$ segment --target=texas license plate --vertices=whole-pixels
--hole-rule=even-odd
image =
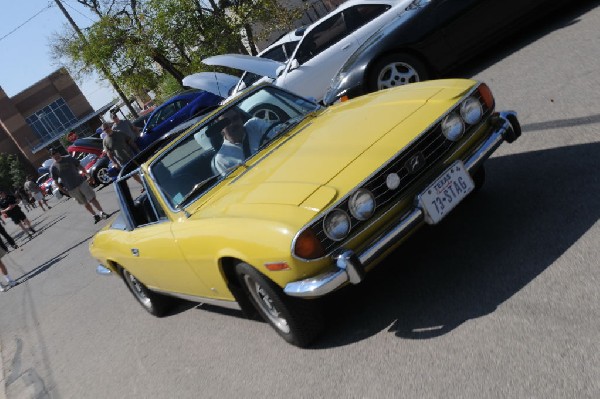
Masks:
[[[456,161],[447,169],[429,186],[418,196],[418,201],[421,207],[425,212],[425,221],[430,224],[436,224],[441,220],[465,198],[474,188],[474,184],[472,179],[461,161]]]

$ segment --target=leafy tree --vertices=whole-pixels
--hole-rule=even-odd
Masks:
[[[16,155],[12,154],[0,153],[0,188],[7,190],[12,190],[13,187],[19,187],[23,185],[26,179],[26,171]]]
[[[176,81],[179,86],[184,75],[208,69],[200,61],[206,57],[230,52],[257,54],[257,49],[253,41],[265,39],[272,31],[289,30],[301,14],[301,10],[286,8],[277,0],[76,0],[91,11],[99,18],[85,32],[84,38],[74,35],[70,29],[54,35],[51,42],[51,51],[56,61],[65,61],[72,66],[74,76],[81,78],[100,65],[108,66],[117,82],[133,94],[139,95],[151,90],[157,91],[162,87],[171,87],[170,81]]]

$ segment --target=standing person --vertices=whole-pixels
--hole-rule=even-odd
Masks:
[[[111,117],[113,121],[112,130],[116,131],[120,131],[124,133],[128,136],[134,141],[139,134],[141,130],[132,124],[129,120],[122,120],[118,117],[117,113],[111,113]]]
[[[104,150],[114,166],[120,169],[133,158],[134,154],[139,151],[136,143],[131,137],[121,131],[113,130],[112,125],[106,121],[103,125],[103,129],[107,134],[103,141]],[[142,184],[139,175],[134,175],[133,177],[138,183]]]
[[[54,161],[50,168],[51,175],[60,187],[67,191],[69,195],[77,201],[81,205],[83,205],[88,212],[93,215],[94,223],[98,223],[101,219],[109,217],[103,210],[97,199],[94,191],[87,182],[86,177],[89,178],[86,171],[77,160],[70,156],[62,156],[57,150],[50,150],[50,154]],[[98,210],[97,215],[93,210],[92,205]]]
[[[7,288],[13,287],[17,284],[9,275],[6,267],[2,261],[1,259],[5,256],[8,251],[4,243],[0,239],[0,272],[3,276],[7,283],[7,285],[5,285],[0,282],[0,292],[3,292],[7,290]]]
[[[42,192],[41,188],[37,185],[33,179],[33,176],[27,175],[27,180],[24,184],[24,188],[27,193],[37,202],[44,211],[47,211],[42,204],[46,205],[47,209],[51,209],[51,208],[46,201]]]
[[[0,190],[0,206],[1,212],[11,218],[14,223],[20,226],[23,231],[28,234],[30,238],[32,237],[35,232],[30,222],[17,203],[16,198],[12,195],[7,194],[5,191]]]
[[[23,194],[17,189],[15,189],[15,198],[18,204],[24,208],[26,212],[33,208],[30,201],[29,196],[27,193]]]
[[[12,247],[14,249],[18,248],[18,246],[12,237],[10,236],[2,225],[0,225],[0,233]],[[0,241],[1,243],[1,239]]]

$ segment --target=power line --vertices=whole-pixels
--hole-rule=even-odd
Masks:
[[[88,16],[84,14],[78,10],[76,9],[68,3],[64,1],[62,3],[64,4],[72,10],[74,11],[85,18],[86,18],[92,22],[96,22]]]
[[[14,33],[25,25],[44,11],[45,11],[53,6],[50,2],[47,6],[39,11],[31,17],[8,33],[1,37],[0,36],[0,41],[1,41],[9,36]]]

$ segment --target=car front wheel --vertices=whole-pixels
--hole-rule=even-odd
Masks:
[[[304,347],[310,344],[322,329],[321,312],[309,301],[286,296],[280,288],[251,266],[245,263],[240,263],[235,267],[236,274],[245,292],[254,306],[261,315],[277,332],[283,338],[289,343],[296,346]]]
[[[371,91],[376,91],[395,87],[426,80],[429,78],[427,69],[423,63],[417,58],[408,54],[391,54],[378,61],[371,70],[369,78],[369,87]]]
[[[95,179],[98,183],[105,185],[110,184],[112,179],[109,175],[108,170],[109,169],[105,167],[101,167],[103,168],[99,168],[96,172]]]
[[[160,317],[165,315],[169,309],[172,302],[170,298],[164,296],[151,291],[133,275],[123,268],[122,276],[126,284],[136,299],[142,306],[147,311],[151,314],[157,317]]]

